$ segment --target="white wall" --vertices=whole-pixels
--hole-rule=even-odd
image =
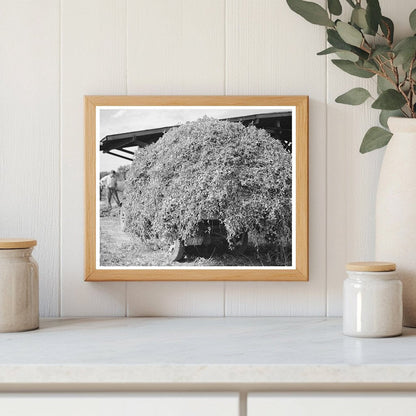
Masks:
[[[31,236],[40,242],[34,253],[40,264],[41,313],[45,316],[123,315],[337,315],[341,313],[341,288],[346,260],[372,259],[373,254],[374,228],[374,199],[382,150],[363,156],[358,153],[361,137],[376,117],[367,107],[351,108],[333,103],[336,96],[354,86],[373,82],[352,79],[315,54],[326,46],[323,28],[312,26],[289,10],[284,0],[0,0],[0,47],[1,62],[0,71],[0,188],[2,196],[0,207],[0,236]],[[220,95],[303,94],[310,96],[310,280],[306,283],[262,282],[168,282],[98,283],[83,281],[84,248],[83,95],[101,95],[122,94],[216,94]],[[397,32],[402,34],[409,30],[407,20],[413,0],[381,1],[384,13],[394,18]]]

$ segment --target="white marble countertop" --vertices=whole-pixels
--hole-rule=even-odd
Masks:
[[[328,386],[364,385],[368,386],[397,385],[416,388],[416,329],[405,328],[402,337],[379,339],[360,339],[342,336],[342,319],[324,318],[91,318],[87,319],[58,319],[42,320],[38,331],[0,335],[0,387],[59,383],[102,386],[175,386],[179,388],[202,386],[247,386],[260,388],[286,386]]]

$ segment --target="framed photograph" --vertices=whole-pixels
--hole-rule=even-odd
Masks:
[[[308,96],[85,96],[86,221],[86,281],[177,280],[202,281],[213,280],[253,281],[260,280],[308,281]]]

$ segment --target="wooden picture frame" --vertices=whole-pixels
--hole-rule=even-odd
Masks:
[[[304,281],[308,281],[308,96],[85,96],[85,183],[86,213],[85,236],[85,281],[185,281]],[[261,108],[276,107],[276,111],[289,108],[293,117],[291,135],[295,146],[292,156],[292,173],[293,189],[292,194],[293,218],[292,223],[294,230],[292,248],[293,255],[290,267],[264,267],[260,266],[248,267],[182,267],[178,262],[178,267],[109,267],[98,264],[101,252],[97,246],[101,237],[97,233],[100,222],[101,191],[99,185],[100,175],[98,156],[103,157],[98,146],[103,147],[102,137],[100,135],[98,122],[106,109],[115,111],[115,107],[125,110],[148,108],[165,112],[177,107],[184,111],[195,108],[205,107],[214,114],[217,109],[222,108],[238,111],[247,108],[246,112],[255,107]],[[130,148],[123,147],[119,155],[130,158],[133,153]],[[122,138],[120,130],[120,136],[113,135],[118,141]],[[116,153],[115,151],[106,149],[106,153]],[[112,201],[110,196],[110,210]],[[250,123],[256,123],[257,119]]]

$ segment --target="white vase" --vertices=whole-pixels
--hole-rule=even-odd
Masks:
[[[386,149],[380,175],[377,195],[376,212],[376,245],[375,250],[376,260],[396,262],[399,276],[403,283],[404,326],[416,327],[416,119],[391,117],[388,121],[388,125],[393,135]]]

